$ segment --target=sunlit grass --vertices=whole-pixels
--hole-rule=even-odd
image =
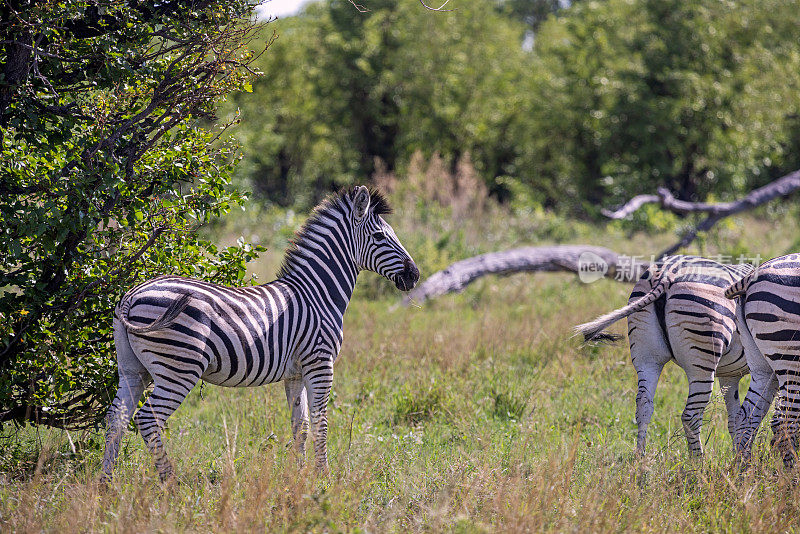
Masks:
[[[706,454],[702,460],[688,459],[680,415],[688,388],[683,371],[668,364],[659,384],[646,457],[637,458],[634,447],[636,378],[626,346],[580,347],[570,328],[625,302],[631,287],[608,280],[584,286],[567,274],[531,274],[480,280],[460,295],[449,295],[420,307],[401,307],[394,292],[380,298],[358,292],[346,316],[344,346],[336,366],[330,409],[330,475],[322,478],[307,468],[300,469],[290,446],[289,412],[280,383],[252,389],[196,388],[169,422],[167,449],[176,466],[177,484],[163,488],[139,436],[130,432],[123,441],[121,460],[112,487],[103,491],[96,482],[102,453],[102,437],[28,428],[2,443],[0,485],[0,529],[4,531],[268,531],[406,531],[417,532],[550,531],[742,531],[767,532],[796,530],[800,521],[800,489],[769,452],[769,430],[762,430],[752,470],[742,472],[733,464],[724,406],[717,389],[707,410],[703,432]],[[611,233],[593,241],[632,252],[647,239]],[[372,274],[363,274],[367,285],[377,283]],[[624,323],[614,329],[624,334]]]

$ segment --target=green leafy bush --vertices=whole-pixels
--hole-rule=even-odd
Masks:
[[[237,157],[234,145],[217,141],[218,133],[201,126],[200,120],[211,120],[220,97],[247,84],[254,55],[249,46],[257,27],[245,17],[253,6],[247,0],[190,2],[179,1],[122,3],[111,1],[69,0],[57,3],[3,3],[0,14],[0,158],[0,422],[30,422],[67,427],[89,426],[98,422],[113,395],[116,379],[112,338],[112,311],[120,296],[135,283],[159,274],[174,273],[225,283],[243,283],[245,262],[259,251],[242,242],[222,250],[197,235],[197,227],[245,199],[226,189]]]
[[[512,392],[493,390],[492,395],[493,404],[492,415],[501,420],[508,420],[519,421],[522,417],[527,403]]]
[[[408,385],[404,385],[393,397],[394,412],[393,419],[395,424],[416,424],[430,419],[446,410],[447,393],[440,383],[434,382],[426,389],[417,388],[412,390]]]

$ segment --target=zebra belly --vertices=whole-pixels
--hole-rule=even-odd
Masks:
[[[252,333],[252,337],[243,342],[236,343],[232,335],[222,349],[214,347],[210,365],[201,378],[208,383],[228,387],[243,387],[256,386],[280,381],[295,372],[295,359],[286,354],[292,349],[292,339],[282,340],[276,338],[275,333],[269,330],[262,333]],[[213,339],[208,340],[213,344]]]
[[[202,378],[212,384],[228,387],[248,387],[278,382],[301,374],[298,358],[307,351],[309,333],[306,329],[308,321],[293,322],[288,314],[281,314],[267,327],[262,329],[252,326],[244,336],[241,329],[231,332],[218,333],[215,340],[213,333],[209,340],[210,351],[213,355],[209,366]],[[296,324],[300,325],[300,329],[290,327]]]

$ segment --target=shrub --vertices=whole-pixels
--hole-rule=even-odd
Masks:
[[[515,394],[502,391],[492,390],[493,407],[492,414],[495,418],[506,421],[512,420],[517,422],[521,419],[527,404],[524,400],[518,398]]]
[[[405,384],[393,397],[394,412],[394,423],[416,424],[429,419],[446,410],[447,393],[438,382],[433,382],[427,390],[421,391],[413,391]]]
[[[112,338],[112,311],[120,296],[131,286],[154,275],[172,273],[200,277],[222,283],[242,283],[246,264],[258,251],[242,242],[222,250],[197,235],[198,226],[244,200],[242,196],[226,190],[237,157],[234,145],[218,143],[216,133],[201,127],[199,120],[212,120],[218,99],[235,89],[247,88],[253,54],[248,47],[257,27],[246,18],[253,6],[248,0],[192,2],[117,2],[109,0],[70,0],[0,7],[0,39],[5,43],[0,56],[0,225],[0,422],[31,422],[64,427],[90,426],[98,423],[113,395],[116,379]]]

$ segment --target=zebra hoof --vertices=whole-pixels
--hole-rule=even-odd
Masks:
[[[167,485],[169,486],[174,485],[176,479],[175,475],[174,470],[170,465],[169,468],[160,472],[159,473],[159,478],[162,485]]]
[[[103,472],[98,479],[98,485],[101,491],[105,491],[109,489],[113,480],[113,476],[111,473],[107,473]]]
[[[324,476],[328,476],[330,473],[329,465],[326,461],[324,464],[318,463],[316,466],[316,470],[319,475]]]

